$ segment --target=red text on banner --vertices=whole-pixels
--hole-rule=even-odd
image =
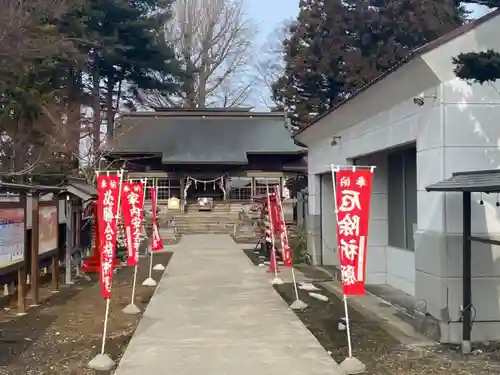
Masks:
[[[100,243],[100,252],[101,262],[100,273],[101,293],[104,298],[111,298],[111,289],[113,270],[113,263],[115,256],[116,240],[117,236],[118,202],[119,198],[121,177],[118,175],[111,175],[99,174],[97,177],[98,199],[97,205],[98,213],[98,236]]]
[[[337,224],[337,230],[338,244],[343,290],[344,295],[365,295],[366,252],[369,220],[369,213],[373,172],[369,169],[360,169],[356,170],[346,169],[335,173],[336,192]]]

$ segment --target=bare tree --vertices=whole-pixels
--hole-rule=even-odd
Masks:
[[[150,106],[165,107],[175,106],[193,108],[216,106],[235,106],[242,105],[247,98],[252,86],[252,64],[254,40],[257,30],[254,24],[245,14],[243,0],[177,0],[173,8],[173,18],[165,27],[166,39],[176,50],[186,68],[187,76],[182,88],[181,92],[177,98],[167,98],[158,92],[145,98]]]
[[[290,27],[292,20],[286,20],[281,23],[271,32],[266,41],[262,46],[259,55],[259,59],[256,64],[256,71],[257,75],[256,80],[261,88],[258,99],[260,103],[269,108],[275,107],[275,104],[272,100],[272,86],[279,78],[283,74],[284,68],[284,61],[283,57],[285,52],[283,43],[290,33]]]

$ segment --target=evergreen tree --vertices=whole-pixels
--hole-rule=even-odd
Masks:
[[[285,67],[284,74],[272,86],[274,99],[280,107],[284,107],[290,111],[290,118],[293,126],[306,123],[315,116],[325,111],[333,105],[341,94],[344,80],[342,72],[342,53],[346,46],[344,29],[346,13],[341,0],[334,0],[327,2],[315,0],[301,0],[298,18],[290,27],[291,36],[283,42],[285,53]]]
[[[60,26],[63,32],[81,41],[78,45],[80,50],[88,56],[87,72],[94,78],[94,96],[103,94],[99,104],[104,104],[106,111],[107,136],[112,137],[114,128],[114,117],[121,98],[134,100],[138,89],[160,89],[164,92],[176,93],[184,74],[170,44],[165,43],[163,28],[170,16],[170,9],[174,0],[83,0],[74,6],[68,16]],[[105,81],[105,90],[100,89],[101,80]]]
[[[301,0],[299,15],[292,29],[292,36],[284,42],[286,54],[285,59],[285,74],[273,85],[273,97],[278,103],[292,112],[291,120],[295,126],[303,126],[313,117],[326,111],[396,64],[413,50],[449,32],[464,22],[465,12],[457,0],[333,0],[326,2],[319,0]]]
[[[482,84],[488,82],[493,82],[500,79],[500,53],[490,49],[490,50],[479,52],[468,52],[459,54],[453,61],[455,65],[455,73],[458,77],[467,81]],[[496,8],[500,7],[500,0],[468,0],[464,3],[483,5],[492,8]]]
[[[454,0],[372,0],[368,2],[363,0],[347,0],[343,2],[349,7],[349,33],[351,37],[351,48],[346,57],[349,81],[346,89],[349,94],[376,78],[399,62],[415,49],[449,32],[463,24],[466,14],[464,8]]]

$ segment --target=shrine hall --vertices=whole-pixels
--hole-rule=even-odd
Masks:
[[[199,198],[211,198],[214,202],[229,201],[250,201],[253,197],[266,194],[266,185],[278,185],[283,189],[285,181],[307,171],[306,157],[306,149],[295,144],[284,112],[253,112],[250,108],[212,109],[158,109],[156,111],[123,113],[118,120],[113,140],[109,144],[106,159],[112,163],[111,169],[122,168],[127,171],[128,177],[133,179],[148,178],[148,185],[155,185],[158,190],[158,199],[160,203],[173,198],[179,198],[181,211],[187,205],[197,202]]]

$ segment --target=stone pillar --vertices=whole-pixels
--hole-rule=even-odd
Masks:
[[[182,213],[184,211],[186,202],[184,194],[185,182],[184,178],[182,176],[180,179],[180,191],[179,195],[180,203],[180,209]]]

